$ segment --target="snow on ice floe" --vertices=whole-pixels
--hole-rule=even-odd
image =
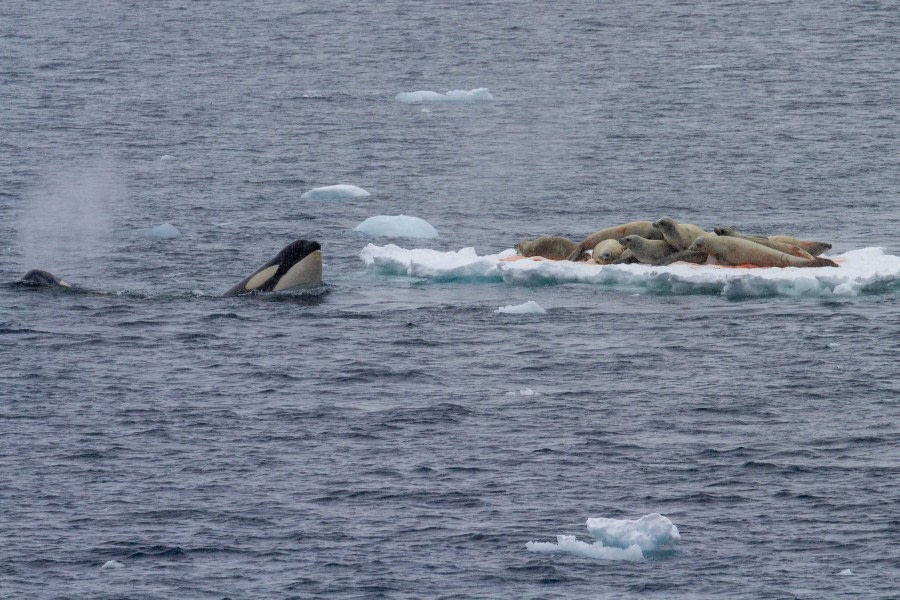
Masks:
[[[463,90],[452,90],[444,94],[433,91],[425,91],[403,92],[396,95],[395,99],[404,103],[464,103],[489,102],[494,99],[487,88],[479,88],[467,91]]]
[[[374,236],[419,238],[434,238],[438,236],[438,231],[429,223],[423,219],[417,217],[404,215],[378,215],[368,218],[355,227],[353,231]]]
[[[497,313],[512,314],[536,314],[541,315],[546,314],[546,310],[534,301],[530,301],[517,305],[510,305],[499,307],[496,311]]]
[[[885,254],[881,248],[865,248],[830,257],[839,263],[841,267],[805,268],[738,268],[681,263],[665,266],[652,266],[636,264],[610,265],[529,259],[505,260],[516,256],[515,250],[510,249],[496,254],[478,255],[472,247],[446,252],[427,249],[404,249],[392,244],[381,246],[370,244],[361,250],[360,256],[369,270],[382,274],[423,278],[438,282],[502,282],[515,285],[559,284],[576,283],[633,288],[652,293],[703,294],[718,294],[731,298],[771,296],[806,297],[851,297],[861,294],[895,289],[900,291],[900,257]]]
[[[134,232],[136,236],[156,239],[170,239],[178,237],[181,235],[180,231],[174,226],[167,222],[157,226],[149,228],[139,229]]]
[[[368,191],[355,185],[343,184],[334,185],[314,188],[302,194],[301,199],[323,200],[342,199],[365,197],[372,195]]]
[[[673,551],[680,539],[680,535],[675,525],[667,518],[657,513],[653,513],[634,520],[622,520],[603,518],[589,518],[586,522],[587,528],[596,541],[589,543],[577,540],[575,536],[559,535],[556,543],[531,541],[526,544],[527,550],[535,552],[572,555],[586,558],[610,560],[627,560],[636,561],[643,560],[648,556],[658,555]]]

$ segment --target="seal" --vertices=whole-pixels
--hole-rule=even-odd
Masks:
[[[38,287],[57,287],[72,288],[71,284],[46,271],[37,269],[34,269],[29,271],[14,283],[22,285],[28,285]]]
[[[621,257],[624,250],[623,246],[618,240],[612,239],[607,239],[596,244],[592,251],[592,258],[595,263],[600,264],[609,264]]]
[[[566,238],[557,236],[545,236],[532,240],[526,240],[516,245],[515,248],[522,256],[527,257],[539,256],[545,258],[557,260],[561,260],[566,258],[578,248],[578,244]]]
[[[322,285],[322,256],[320,244],[316,241],[304,240],[296,240],[286,246],[273,258],[222,295],[226,298],[243,294],[285,290],[298,287],[313,287]]]
[[[654,265],[658,264],[667,257],[677,252],[669,243],[664,240],[650,240],[637,235],[628,235],[621,240],[621,244],[626,251],[619,260],[633,258],[643,264],[647,264]]]
[[[619,241],[627,235],[637,235],[649,239],[662,239],[662,235],[655,229],[650,221],[635,221],[599,230],[591,234],[585,238],[576,251],[567,258],[572,261],[576,261],[581,260],[586,251],[592,249],[600,242],[609,239],[614,239]]]
[[[697,238],[690,247],[690,251],[701,251],[715,258],[718,264],[732,266],[749,265],[761,267],[838,267],[836,263],[826,258],[815,257],[811,259],[800,258],[744,239],[727,236],[718,236],[714,234],[706,234]]]
[[[696,225],[685,223],[679,223],[670,217],[665,217],[653,223],[653,227],[657,229],[661,232],[662,236],[671,246],[680,251],[686,250],[690,247],[694,240],[708,232]]]
[[[797,245],[772,240],[765,237],[747,236],[736,232],[734,228],[730,227],[715,227],[714,232],[720,236],[727,236],[751,241],[788,254],[802,258],[810,259],[815,257],[813,255]]]
[[[774,236],[767,236],[769,240],[791,244],[799,247],[805,250],[811,255],[815,257],[818,256],[832,248],[832,244],[818,241],[805,241],[792,236],[780,235],[776,235]]]

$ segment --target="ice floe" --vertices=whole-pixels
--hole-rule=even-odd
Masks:
[[[334,185],[314,188],[302,194],[301,199],[323,200],[342,199],[365,197],[372,195],[368,191],[355,185],[343,184]]]
[[[546,314],[546,310],[534,301],[530,301],[517,305],[510,305],[499,307],[496,311],[497,313],[514,314],[537,314],[541,315]]]
[[[102,565],[101,569],[119,569],[124,568],[124,564],[118,561],[114,560],[109,560]]]
[[[437,230],[428,222],[418,217],[403,215],[378,215],[368,218],[354,228],[355,232],[376,236],[418,238],[434,238],[438,236]]]
[[[880,248],[870,247],[831,256],[841,266],[816,268],[739,268],[681,263],[658,267],[638,264],[606,265],[537,259],[517,259],[515,250],[509,249],[496,254],[478,255],[473,247],[463,248],[457,251],[439,251],[428,249],[405,249],[392,244],[381,246],[369,244],[361,250],[360,256],[369,270],[381,274],[413,277],[442,282],[502,282],[515,285],[526,285],[579,283],[633,289],[650,293],[701,294],[718,294],[731,298],[772,296],[807,297],[850,297],[865,293],[900,290],[900,257],[886,254]]]
[[[559,535],[556,543],[531,541],[526,544],[528,551],[572,555],[586,558],[610,560],[643,560],[647,557],[672,552],[680,539],[680,535],[675,525],[667,518],[657,513],[653,513],[634,520],[622,520],[602,518],[589,518],[586,522],[589,531],[596,541],[589,543],[577,540],[575,536]]]
[[[403,92],[396,95],[395,99],[404,103],[462,103],[489,102],[494,99],[487,88],[478,88],[469,91],[463,90],[452,90],[443,94],[433,91],[423,91]]]

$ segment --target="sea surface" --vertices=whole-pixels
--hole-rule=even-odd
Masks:
[[[900,256],[900,5],[890,1],[801,0],[753,2],[249,1],[241,2],[2,0],[0,21],[0,598],[803,598],[897,598],[900,575],[900,281],[888,278],[845,294],[745,288],[746,293],[621,283],[542,282],[416,276],[371,267],[360,256],[366,245],[493,255],[540,234],[576,238],[617,223],[668,216],[708,228],[728,224],[753,233],[786,233],[834,244],[831,255],[875,247]],[[587,519],[634,520],[658,512],[681,533],[677,545],[636,560],[601,559],[569,552],[531,551],[569,535],[594,545]],[[321,242],[327,293],[221,298],[221,294],[298,237]],[[435,239],[367,237],[351,231],[369,216],[403,214],[425,219],[440,232]],[[401,92],[483,89],[493,100],[406,104]],[[88,291],[56,291],[12,284],[33,267],[48,270]],[[345,199],[300,199],[309,189],[336,184],[358,185],[372,195]],[[500,314],[498,308],[532,301],[546,313]]]

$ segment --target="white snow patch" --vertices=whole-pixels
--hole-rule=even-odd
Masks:
[[[645,555],[672,550],[680,539],[680,535],[674,524],[667,518],[657,513],[653,513],[634,520],[621,520],[601,518],[589,518],[586,523],[589,531],[597,541],[588,543],[577,540],[575,536],[561,535],[557,536],[557,543],[529,541],[525,546],[530,551],[572,555],[581,557],[610,560],[643,560]]]
[[[500,307],[494,312],[508,314],[537,314],[541,315],[546,314],[546,310],[534,301],[530,300],[522,304],[516,305],[509,305]]]
[[[370,270],[383,274],[425,278],[437,281],[500,282],[516,285],[559,284],[576,283],[637,288],[644,292],[680,293],[715,293],[732,298],[766,296],[847,297],[866,292],[900,287],[900,257],[885,254],[881,248],[869,247],[829,257],[839,262],[840,267],[802,268],[739,268],[681,263],[664,266],[651,266],[638,264],[604,265],[545,260],[500,260],[516,256],[516,251],[511,249],[496,254],[480,255],[471,247],[445,252],[427,249],[405,249],[391,244],[384,246],[369,244],[361,252],[360,256]]]
[[[314,188],[302,194],[301,199],[323,200],[342,199],[366,197],[372,195],[368,191],[355,185],[343,184],[334,185]]]
[[[444,94],[433,91],[425,91],[403,92],[396,95],[395,99],[404,103],[464,103],[489,102],[494,99],[487,88],[479,88],[468,91],[462,90],[452,90]]]
[[[109,560],[102,565],[101,569],[119,569],[124,568],[124,564],[118,561],[113,560]]]
[[[434,238],[438,236],[437,230],[428,222],[418,217],[403,215],[377,215],[368,218],[354,228],[354,231],[375,236],[419,238]]]

